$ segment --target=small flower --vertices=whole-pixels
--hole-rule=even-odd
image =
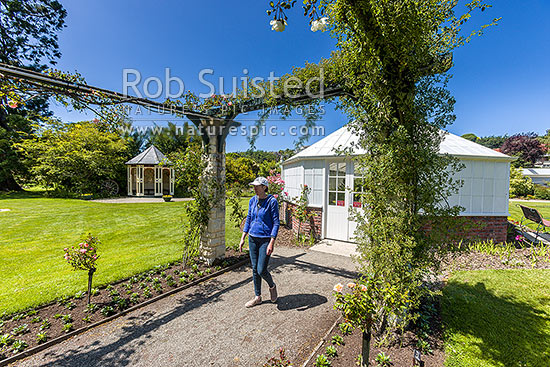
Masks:
[[[88,247],[89,246],[88,243],[84,243],[84,247]]]
[[[347,284],[348,289],[349,288],[353,288],[352,289],[357,285],[355,283],[351,282]]]
[[[17,108],[18,107],[18,103],[15,101],[12,100],[8,101],[8,106],[13,109]]]
[[[271,20],[270,23],[272,30],[279,32],[285,31],[284,30],[287,24],[285,20]]]
[[[325,31],[327,27],[327,23],[328,19],[327,17],[325,17],[312,21],[311,27],[311,31],[314,32],[320,30],[324,32]]]
[[[68,248],[64,248],[64,251],[67,252],[68,250]]]
[[[336,292],[341,292],[343,288],[343,285],[340,283],[339,283],[335,285],[333,289]]]
[[[95,118],[93,120],[94,123],[99,123],[99,119]]]
[[[80,251],[81,253],[85,253],[88,251],[85,249],[81,249]]]
[[[365,285],[361,285],[361,287],[360,287],[362,291],[366,291],[365,292],[367,291],[367,287]]]
[[[276,198],[278,198],[278,195],[276,194],[272,195]]]

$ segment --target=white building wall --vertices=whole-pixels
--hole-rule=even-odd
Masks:
[[[509,174],[510,166],[509,162],[495,161],[469,160],[462,159],[461,161],[466,167],[454,176],[455,178],[463,180],[464,184],[459,190],[458,194],[451,196],[448,200],[450,206],[459,205],[466,209],[460,213],[464,216],[508,216],[509,184]]]
[[[323,193],[324,187],[324,174],[325,160],[303,160],[304,168],[304,183],[310,187],[311,191],[308,197],[309,205],[321,207],[323,204],[324,197]]]
[[[283,166],[282,174],[282,178],[285,182],[285,187],[284,191],[288,192],[290,198],[293,198],[299,196],[301,192],[301,184],[303,184],[303,169],[302,162],[296,162],[298,163],[293,163]]]

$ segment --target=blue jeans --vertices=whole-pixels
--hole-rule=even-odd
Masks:
[[[261,285],[262,277],[267,283],[271,289],[275,284],[267,268],[270,257],[265,254],[271,238],[265,238],[249,236],[249,251],[253,272],[253,279],[255,295],[260,297],[261,293]]]

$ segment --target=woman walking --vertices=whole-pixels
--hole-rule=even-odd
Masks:
[[[249,234],[249,252],[252,266],[255,297],[246,303],[244,307],[252,307],[262,303],[261,292],[261,288],[262,278],[266,281],[269,287],[271,302],[277,302],[277,289],[271,275],[267,269],[268,263],[274,247],[274,243],[277,236],[280,224],[279,217],[279,208],[277,200],[274,196],[267,194],[268,186],[268,180],[263,177],[258,177],[249,184],[254,186],[255,195],[250,199],[248,213],[239,245],[239,251],[241,251],[247,234]]]

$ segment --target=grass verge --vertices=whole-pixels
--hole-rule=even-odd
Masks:
[[[550,270],[481,270],[455,273],[443,291],[442,312],[445,334],[446,367],[502,366],[507,367],[537,367],[550,366]]]

